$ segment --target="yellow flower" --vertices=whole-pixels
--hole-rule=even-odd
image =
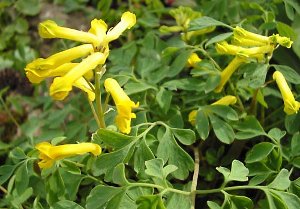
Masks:
[[[274,50],[274,46],[270,45],[263,45],[263,46],[247,48],[229,44],[225,41],[221,42],[216,44],[216,48],[217,52],[221,54],[225,54],[236,55],[246,57],[261,58],[261,55],[266,54],[271,54]]]
[[[72,89],[72,86],[74,83],[76,81],[85,74],[97,67],[100,64],[104,64],[105,60],[106,60],[107,56],[102,53],[98,52],[96,52],[86,58],[80,63],[73,68],[63,76],[55,78],[53,82],[50,87],[50,95],[56,100],[63,100],[68,94]]]
[[[220,92],[221,92],[224,86],[227,82],[231,76],[240,66],[241,65],[245,62],[245,59],[241,57],[237,56],[228,64],[228,65],[221,73],[221,80],[218,86],[216,87],[215,92],[219,93]]]
[[[69,144],[63,145],[54,146],[52,145],[48,142],[42,142],[38,144],[34,147],[41,153],[39,155],[40,161],[38,164],[40,168],[50,168],[56,160],[62,159],[68,157],[76,155],[81,155],[90,152],[95,156],[97,156],[101,154],[101,148],[98,144],[90,143]]]
[[[137,118],[135,114],[131,112],[133,108],[137,108],[139,105],[139,103],[134,103],[126,94],[115,79],[109,78],[105,80],[104,85],[107,92],[111,94],[116,106],[118,114],[117,115],[115,119],[117,125],[120,131],[123,133],[129,134],[131,130],[131,119],[133,118]]]
[[[253,41],[257,44],[260,43],[259,46],[267,45],[271,44],[270,43],[269,37],[265,36],[250,32],[238,26],[236,27],[235,27],[233,31],[234,37],[240,39],[238,38],[248,39]]]
[[[60,38],[72,40],[81,42],[85,43],[89,43],[93,44],[94,48],[100,45],[100,41],[97,36],[91,33],[80,31],[77,30],[59,26],[53,21],[51,20],[47,20],[39,24],[39,29],[38,27],[39,35],[43,38]]]
[[[188,121],[194,126],[196,124],[196,120],[197,112],[199,111],[195,110],[193,110],[189,113],[188,117]]]
[[[222,98],[215,102],[210,105],[223,105],[227,106],[235,104],[237,102],[237,98],[234,96],[229,95],[222,97]],[[197,110],[193,110],[189,113],[188,120],[189,122],[194,126],[196,122]]]
[[[105,42],[107,43],[112,41],[113,40],[117,39],[126,29],[130,29],[131,27],[135,25],[136,21],[136,15],[128,11],[122,14],[121,20],[117,25],[107,32],[106,38]]]
[[[229,95],[222,97],[222,98],[215,102],[210,105],[226,105],[226,106],[235,104],[237,102],[237,98],[236,97],[231,95]]]
[[[199,57],[196,53],[192,53],[189,58],[188,57],[187,63],[189,67],[194,67],[198,64],[197,63],[202,61],[201,57],[200,59]]]
[[[88,32],[93,34],[97,36],[100,42],[102,43],[105,37],[106,37],[107,25],[103,20],[93,19],[91,22],[91,27]]]
[[[299,109],[300,105],[300,103],[297,101],[295,99],[282,73],[278,71],[275,71],[273,75],[273,78],[276,82],[283,98],[284,104],[284,111],[289,115],[297,113]]]
[[[90,44],[84,44],[55,54],[45,59],[43,58],[39,58],[35,60],[30,63],[25,67],[25,71],[28,78],[32,83],[40,83],[44,78],[49,77],[58,76],[64,73],[68,70],[68,67],[71,67],[69,62],[78,58],[85,56],[93,52],[93,46]],[[69,65],[61,68],[57,68],[60,66],[64,64],[69,63]],[[62,71],[64,72],[59,72]]]
[[[234,42],[235,42],[244,46],[260,46],[273,44],[274,45],[278,44],[285,47],[290,48],[293,42],[293,41],[290,40],[290,38],[284,37],[282,37],[278,34],[274,34],[270,36],[265,36],[253,33],[246,30],[242,28],[237,26],[233,31],[234,35]]]

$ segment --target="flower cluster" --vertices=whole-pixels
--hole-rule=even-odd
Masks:
[[[84,44],[58,53],[47,58],[38,58],[27,65],[25,69],[27,76],[32,83],[39,83],[46,78],[51,77],[55,77],[50,87],[50,95],[57,100],[62,100],[67,96],[74,86],[79,88],[86,92],[88,95],[89,100],[93,101],[95,98],[94,87],[89,81],[89,79],[93,73],[91,72],[99,65],[104,65],[109,54],[109,49],[108,44],[119,37],[125,30],[131,28],[136,23],[136,19],[135,15],[129,12],[124,12],[120,22],[113,28],[107,31],[107,24],[102,20],[95,19],[91,21],[91,26],[88,32],[85,32],[59,26],[53,21],[47,20],[39,24],[39,35],[43,38],[60,38],[72,40],[84,43]],[[79,62],[73,62],[79,58],[84,58]]]
[[[219,54],[235,55],[235,56],[225,69],[221,73],[221,80],[218,86],[216,87],[215,92],[220,93],[223,89],[223,88],[234,72],[244,63],[254,60],[262,62],[271,57],[273,52],[276,48],[279,45],[290,48],[293,42],[288,38],[279,36],[278,34],[269,36],[265,36],[253,33],[246,30],[240,27],[236,27],[233,31],[233,36],[231,45],[226,40],[216,44],[216,49]]]

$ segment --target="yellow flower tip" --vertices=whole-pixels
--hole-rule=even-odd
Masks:
[[[95,35],[99,38],[103,39],[106,33],[107,29],[108,28],[106,23],[101,19],[93,19],[91,22],[91,27],[89,31],[88,32],[93,34]]]
[[[67,97],[69,93],[72,89],[72,83],[71,85],[62,77],[58,77],[54,79],[53,82],[50,87],[50,95],[53,99],[57,100],[61,100],[65,99],[66,95]]]
[[[115,119],[115,121],[119,130],[120,130],[120,132],[127,134],[129,134],[131,130],[131,121],[130,117],[129,119],[124,117],[121,115],[117,115]]]
[[[121,20],[122,22],[126,22],[128,26],[127,25],[127,29],[129,29],[136,24],[136,15],[128,11],[126,13],[125,11],[122,15]]]
[[[202,61],[201,57],[200,59],[199,57],[196,53],[192,53],[188,59],[187,62],[188,67],[195,67],[197,64],[198,63]]]
[[[291,47],[293,43],[294,42],[289,39],[291,38],[286,37],[282,37],[278,34],[275,35],[274,33],[273,35],[269,37],[271,42],[275,44],[278,44],[287,48],[291,48]]]
[[[188,121],[194,126],[196,123],[197,110],[194,110],[190,112],[188,116]]]
[[[224,54],[228,52],[228,43],[226,41],[222,41],[222,42],[217,43],[215,48],[216,48],[217,53],[222,54]]]
[[[55,33],[53,33],[53,29],[54,31],[57,26],[58,28],[58,26],[54,21],[50,20],[48,20],[41,22],[39,25],[38,30],[40,37],[45,38],[56,38]]]
[[[34,71],[28,70],[27,69],[25,73],[28,79],[31,83],[37,84],[44,80],[45,79],[37,75]]]
[[[223,97],[217,101],[211,104],[214,105],[226,105],[226,106],[235,104],[237,102],[237,98],[236,97],[231,95],[228,95]]]

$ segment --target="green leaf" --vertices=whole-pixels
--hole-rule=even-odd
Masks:
[[[92,141],[96,142],[94,143],[102,144],[102,142],[109,146],[113,147],[114,148],[119,149],[131,143],[135,138],[131,136],[125,135],[111,130],[105,129],[100,129],[92,135]]]
[[[101,209],[105,208],[106,204],[114,197],[121,192],[122,192],[122,188],[113,187],[109,186],[97,185],[99,186],[94,187],[88,196],[86,202],[86,209]]]
[[[166,209],[166,208],[163,203],[162,199],[160,195],[150,195],[146,196],[143,196],[139,198],[138,199],[136,202],[138,206],[137,209]]]
[[[99,176],[103,174],[105,174],[105,179],[107,180],[111,180],[112,176],[112,172],[115,167],[120,163],[125,163],[128,161],[127,156],[131,156],[133,151],[132,149],[134,146],[133,142],[123,147],[113,152],[101,154],[95,161],[93,166],[92,171],[95,176]]]
[[[264,130],[257,119],[253,116],[248,116],[244,119],[245,120],[234,125],[234,128],[238,130],[239,132],[236,133],[236,138],[242,140],[242,139],[246,139],[253,138],[257,136],[264,135],[266,134]]]
[[[227,203],[225,203],[225,207],[224,207],[225,209],[227,204],[228,205],[230,209],[242,209],[240,208],[247,209],[252,209],[253,207],[253,203],[251,199],[247,197],[244,196],[230,195],[228,193],[224,193],[226,194],[226,197]]]
[[[133,82],[129,82],[125,84],[124,89],[127,95],[135,94],[136,93],[143,92],[149,89],[153,89],[155,90],[157,89],[153,86],[146,83],[144,82],[146,81],[140,81],[136,82],[137,81]]]
[[[197,18],[192,20],[190,23],[188,31],[192,31],[199,30],[209,27],[214,26],[221,26],[226,27],[230,29],[232,29],[232,27],[222,22],[216,20],[210,17],[204,16],[203,17]]]
[[[205,92],[206,94],[212,91],[219,85],[221,78],[220,74],[216,74],[214,75],[210,75],[206,81],[205,84],[205,88],[204,86]]]
[[[15,207],[20,208],[22,203],[23,203],[31,197],[33,193],[33,189],[34,188],[30,187],[28,188],[21,194],[19,194],[11,201],[12,205],[17,206]]]
[[[275,147],[276,146],[272,143],[266,142],[262,142],[260,143],[255,145],[247,154],[245,161],[247,163],[251,163],[260,161],[266,158],[272,151]]]
[[[248,168],[245,167],[243,163],[237,160],[233,160],[231,167],[231,171],[229,177],[227,178],[231,181],[248,181],[248,177],[249,172]]]
[[[10,178],[14,171],[17,167],[19,165],[3,165],[1,166],[0,167],[0,185],[2,185],[4,183]]]
[[[285,127],[288,132],[288,133],[293,134],[299,131],[300,129],[300,122],[299,124],[300,118],[300,114],[294,114],[292,115],[287,115],[285,118]]]
[[[66,200],[60,200],[60,201],[56,203],[51,207],[49,208],[52,209],[84,209],[83,207],[76,203],[72,201]]]
[[[212,201],[207,201],[207,204],[210,209],[221,209],[221,207],[216,203]]]
[[[134,155],[134,169],[138,174],[142,172],[143,173],[145,169],[145,161],[155,158],[155,157],[152,151],[149,147],[147,143],[146,144],[146,140],[142,139],[137,143],[136,148]]]
[[[17,18],[16,21],[15,30],[19,33],[26,33],[28,29],[29,25],[28,27],[28,21],[27,23],[26,19],[22,18]]]
[[[129,183],[126,178],[125,173],[125,165],[122,163],[118,164],[114,169],[113,174],[113,183],[117,184],[121,186],[128,185]]]
[[[156,95],[156,100],[158,104],[165,114],[166,113],[167,113],[169,109],[171,103],[172,97],[172,92],[169,91],[162,87],[161,87],[159,91]]]
[[[56,202],[61,199],[65,199],[64,198],[66,192],[65,185],[62,178],[60,169],[56,169],[53,174],[47,179],[46,183],[47,197],[47,201],[51,204],[55,203]]]
[[[195,132],[190,129],[183,129],[175,128],[171,128],[171,130],[173,134],[176,138],[177,139],[183,144],[185,145],[189,145],[193,144],[196,140]]]
[[[169,165],[174,165],[179,168],[173,173],[171,174],[176,178],[182,180],[186,179],[189,173],[189,171],[192,171],[194,167],[194,163],[193,160],[190,155],[183,150],[177,143],[175,140],[170,128],[166,128],[166,130],[162,138],[159,138],[159,144],[157,150],[157,156],[158,158],[162,158],[164,162],[168,162]]]
[[[228,169],[224,167],[218,167],[216,168],[219,172],[223,174],[225,183],[226,182],[233,181],[248,181],[248,177],[247,177],[249,173],[249,170],[245,167],[243,163],[237,160],[233,160],[231,167],[231,170]]]
[[[300,84],[300,76],[295,70],[288,66],[282,65],[272,65],[275,69],[281,72],[286,79],[288,81],[295,84]]]
[[[251,88],[255,89],[259,88],[263,86],[265,82],[267,73],[269,66],[268,64],[254,63],[249,63],[244,66],[243,69],[245,71],[244,76],[248,83]]]
[[[17,10],[21,13],[27,15],[33,16],[38,14],[40,12],[41,6],[40,1],[38,0],[18,0],[15,5]]]
[[[282,169],[278,174],[274,180],[268,185],[269,188],[279,190],[284,190],[288,189],[291,183],[290,179],[289,181],[289,175],[290,177],[289,171],[285,169]]]
[[[294,41],[297,37],[297,35],[291,26],[288,25],[282,22],[278,21],[277,20],[277,24],[276,29],[277,29],[280,36],[282,36],[290,38]]]
[[[205,90],[205,83],[203,82],[199,82],[199,79],[195,78],[182,78],[184,79],[173,80],[165,82],[162,86],[171,90],[176,90],[181,89],[179,90],[194,91],[201,92]]]
[[[229,144],[233,142],[235,137],[235,134],[231,126],[227,123],[215,116],[211,114],[209,116],[212,127],[217,138],[222,142],[226,144]]]
[[[298,209],[300,204],[300,200],[299,197],[294,194],[287,192],[272,190],[271,189],[271,193],[274,198],[274,194],[275,195],[280,198],[286,207],[288,209]]]
[[[205,140],[208,137],[209,133],[209,122],[208,118],[205,113],[202,109],[199,109],[197,113],[196,120],[196,124],[195,124],[197,132],[198,132],[201,138],[201,139]]]
[[[300,156],[300,133],[298,132],[294,134],[291,140],[291,152],[292,156]]]
[[[173,77],[179,74],[186,65],[188,59],[191,53],[190,51],[186,50],[181,50],[177,57],[175,59],[171,64],[170,68],[167,74],[167,77]]]
[[[19,166],[15,173],[16,177],[15,176],[16,191],[19,193],[17,194],[21,194],[27,189],[29,182],[29,177],[30,177],[27,166],[27,162],[26,161],[20,166]]]
[[[211,106],[207,106],[206,109],[211,111],[215,114],[225,119],[231,120],[234,121],[238,120],[238,115],[235,110],[234,111],[231,107],[224,105],[209,105]]]
[[[169,193],[169,194],[166,199],[165,206],[166,204],[167,209],[173,209],[177,208],[184,209],[190,209],[192,204],[190,196],[186,195],[184,195],[176,193]],[[190,191],[191,185],[190,183],[189,183],[177,188],[183,191]]]
[[[220,42],[224,40],[225,40],[231,36],[232,36],[233,33],[232,32],[228,32],[226,33],[220,34],[212,38],[207,42],[206,41],[205,48],[208,48],[206,47],[214,43]]]
[[[177,168],[177,167],[173,165],[169,165],[165,167],[163,167],[164,163],[163,159],[159,158],[157,158],[155,159],[149,160],[145,162],[146,168],[145,173],[150,176],[158,178],[164,180],[162,179],[166,179],[168,175],[178,169]]]
[[[278,128],[273,128],[268,132],[268,136],[273,139],[274,139],[279,142],[280,140],[281,139],[285,136],[286,132],[284,131],[282,131]]]

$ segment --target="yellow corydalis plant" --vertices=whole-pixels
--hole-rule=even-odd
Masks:
[[[81,155],[89,152],[93,154],[95,156],[97,156],[101,154],[101,148],[98,144],[92,143],[86,143],[72,144],[60,145],[56,146],[52,145],[48,142],[42,142],[38,144],[34,147],[39,151],[39,157],[40,161],[38,163],[39,167],[43,169],[52,167],[52,166],[57,160],[77,155]]]
[[[124,133],[129,134],[131,130],[131,119],[136,117],[135,113],[132,113],[132,109],[138,107],[140,103],[134,103],[128,96],[120,86],[116,80],[111,78],[109,78],[105,80],[104,85],[105,88],[108,93],[110,93],[113,99],[117,109],[118,114],[117,115],[115,119],[117,126],[122,133]]]
[[[273,78],[276,82],[281,93],[284,103],[284,112],[289,115],[297,113],[300,107],[300,103],[297,101],[295,99],[292,92],[287,83],[286,80],[281,72],[277,71],[276,70],[273,74]]]
[[[235,104],[237,102],[237,98],[236,97],[231,95],[226,95],[228,96],[225,96],[213,103],[210,105],[223,105],[227,106]],[[198,112],[197,110],[193,110],[189,113],[188,120],[192,125],[195,125],[196,121],[197,112]]]

